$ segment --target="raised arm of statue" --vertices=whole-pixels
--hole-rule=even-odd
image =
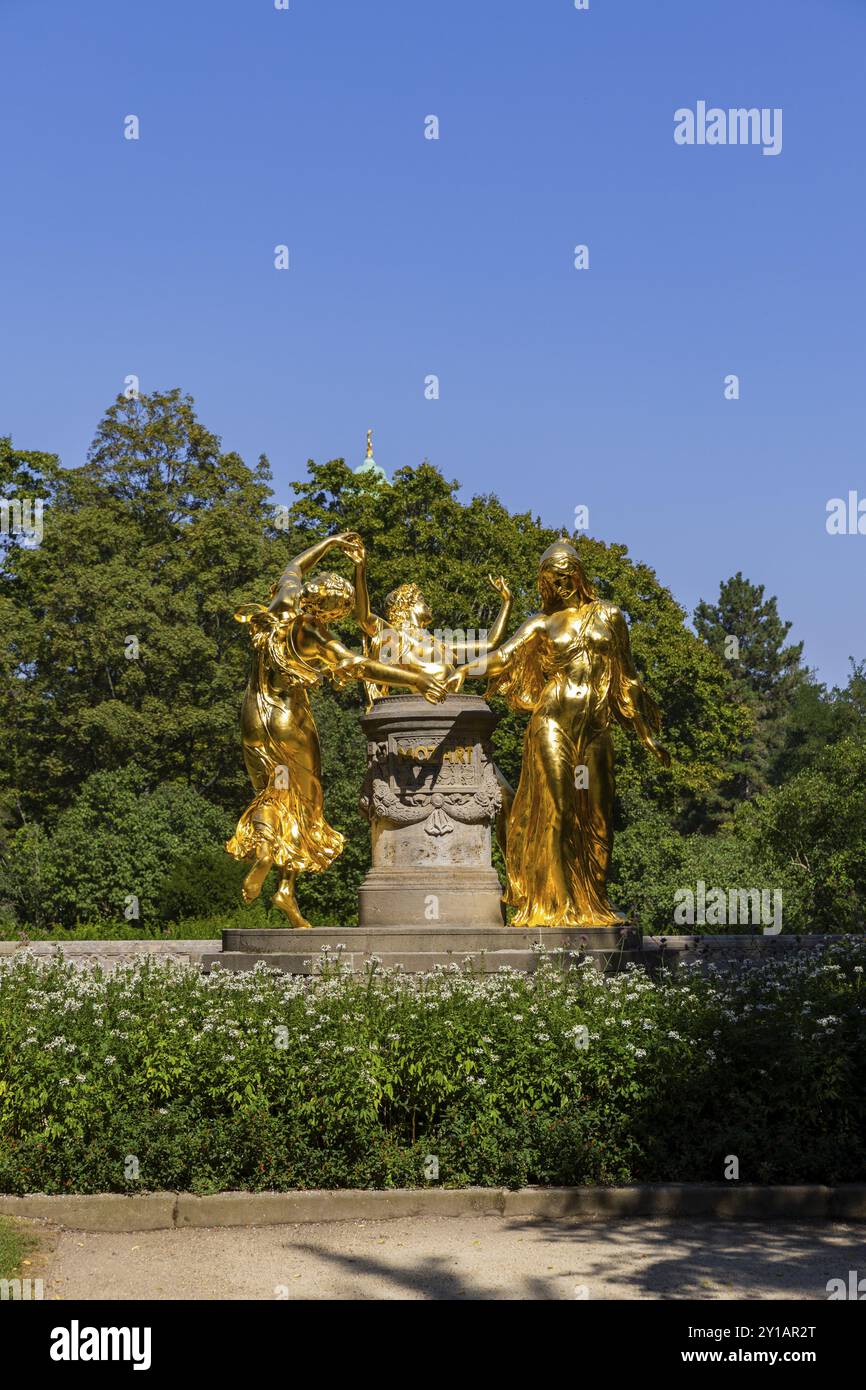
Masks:
[[[512,608],[513,598],[504,576],[495,577],[487,576],[492,587],[502,596],[502,602],[499,613],[490,633],[488,645],[491,649],[499,646],[504,634]]]
[[[371,611],[366,575],[366,559],[362,552],[361,560],[355,562],[355,575],[354,579],[355,597],[355,603],[353,616],[366,637],[370,637],[375,634],[380,621]]]
[[[464,663],[499,646],[510,616],[513,599],[506,580],[503,576],[495,577],[488,575],[488,580],[491,585],[502,597],[502,602],[495,622],[486,640],[478,639],[471,642],[451,642],[450,647],[451,658],[455,664]]]
[[[360,535],[351,531],[346,531],[323,539],[317,542],[291,560],[275,586],[270,607],[272,611],[284,617],[295,611],[298,595],[305,579],[310,572],[332,548],[339,547],[357,566],[363,564],[364,550]]]
[[[524,709],[533,708],[544,683],[537,658],[537,641],[546,627],[544,615],[538,614],[526,620],[505,643],[459,668],[446,684],[450,692],[459,692],[465,680],[488,677],[491,682],[490,694],[502,694],[514,707]]]

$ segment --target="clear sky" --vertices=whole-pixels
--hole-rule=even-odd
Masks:
[[[865,656],[866,535],[827,535],[826,501],[854,490],[866,499],[866,228],[866,0],[591,0],[587,11],[568,0],[297,0],[281,11],[270,0],[0,0],[2,175],[0,342],[0,427],[19,447],[58,451],[66,465],[81,463],[101,414],[133,372],[145,391],[178,385],[195,397],[201,420],[250,461],[267,452],[281,502],[311,456],[360,462],[371,424],[377,460],[387,471],[428,458],[472,493],[495,490],[509,507],[571,526],[576,505],[589,506],[589,531],[649,563],[689,611],[737,569],[768,587],[823,680],[845,681],[848,655]],[[759,146],[676,145],[674,110],[697,105],[783,109],[782,153],[767,157]],[[574,269],[574,245],[589,245],[589,270]],[[726,375],[740,376],[740,399],[725,400]],[[124,139],[125,116],[139,117],[140,139]],[[289,270],[274,269],[276,245],[289,246]],[[425,377],[439,376],[439,400],[425,400]],[[439,118],[439,140],[424,139],[427,116]]]

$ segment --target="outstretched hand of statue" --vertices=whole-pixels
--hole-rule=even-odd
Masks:
[[[415,683],[416,690],[431,704],[441,703],[447,692],[446,682],[438,677],[426,674],[419,674]]]
[[[507,600],[512,596],[506,579],[502,576],[495,577],[488,574],[488,580],[492,587],[499,593],[503,600]]]
[[[337,544],[354,564],[362,564],[365,558],[365,549],[362,539],[359,534],[353,531],[345,531],[337,535],[334,539]]]

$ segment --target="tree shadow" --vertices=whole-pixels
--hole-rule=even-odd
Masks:
[[[605,1285],[607,1297],[628,1299],[659,1298],[827,1299],[827,1280],[847,1277],[849,1269],[866,1269],[866,1228],[850,1223],[832,1223],[820,1220],[777,1221],[635,1218],[628,1220],[577,1221],[534,1219],[511,1223],[512,1230],[523,1229],[545,1245],[566,1243],[585,1254],[580,1271],[592,1294],[593,1281]]]
[[[490,1221],[491,1250],[476,1252],[496,1270],[493,1278],[455,1266],[466,1242],[453,1243],[452,1217],[437,1221],[430,1231],[430,1254],[406,1264],[383,1255],[337,1251],[315,1238],[290,1242],[287,1248],[349,1274],[355,1287],[329,1297],[362,1298],[403,1297],[463,1301],[595,1299],[771,1300],[775,1299],[826,1300],[828,1279],[847,1279],[850,1269],[866,1271],[866,1229],[850,1224],[817,1221],[775,1222],[636,1219],[627,1220],[511,1219],[490,1216],[472,1219],[472,1231],[486,1235],[485,1224]],[[521,1269],[506,1275],[521,1238],[524,1243]],[[375,1279],[379,1291],[365,1295],[364,1284]],[[554,1254],[559,1258],[555,1270],[549,1264]],[[562,1263],[563,1246],[569,1257]],[[435,1249],[444,1242],[448,1250]]]

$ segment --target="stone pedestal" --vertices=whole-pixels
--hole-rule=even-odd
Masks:
[[[501,886],[491,863],[491,835],[501,798],[488,741],[497,719],[481,696],[449,695],[441,705],[432,705],[419,696],[400,695],[380,698],[360,720],[367,739],[368,765],[360,805],[371,824],[372,866],[359,891],[359,919],[361,927],[412,927],[425,928],[502,926]]]

